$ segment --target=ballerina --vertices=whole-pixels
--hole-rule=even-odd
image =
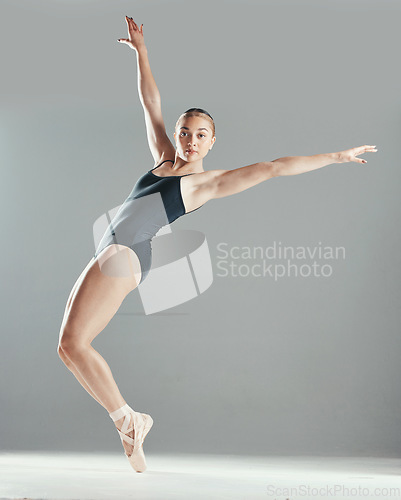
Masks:
[[[138,472],[144,472],[147,466],[143,449],[144,441],[154,422],[150,415],[136,411],[128,405],[120,392],[106,361],[91,345],[92,341],[106,326],[116,313],[126,296],[146,278],[151,265],[151,239],[159,228],[183,215],[198,209],[211,200],[236,194],[275,177],[301,174],[332,164],[350,162],[367,163],[365,159],[358,158],[362,153],[377,152],[376,146],[366,145],[338,152],[308,156],[288,156],[269,161],[263,161],[231,170],[203,170],[203,160],[215,144],[215,125],[212,116],[202,108],[190,108],[177,119],[174,135],[175,147],[167,136],[162,114],[160,95],[151,71],[143,33],[143,24],[139,28],[132,18],[126,17],[129,38],[118,40],[136,51],[137,58],[139,98],[144,110],[148,142],[156,166],[142,175],[110,224],[91,259],[76,281],[68,298],[60,330],[57,352],[61,359],[83,387],[109,414],[117,429],[130,464]],[[145,200],[152,202],[140,204]]]

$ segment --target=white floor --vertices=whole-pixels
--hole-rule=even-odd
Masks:
[[[94,499],[122,500],[132,498],[140,500],[169,499],[179,500],[234,499],[248,500],[259,499],[285,500],[308,499],[386,499],[397,500],[401,498],[401,459],[294,457],[273,457],[182,455],[147,455],[148,469],[143,473],[136,473],[131,467],[124,453],[101,455],[62,453],[58,454],[25,452],[1,452],[0,457],[0,499]]]

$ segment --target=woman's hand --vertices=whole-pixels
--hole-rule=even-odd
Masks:
[[[377,152],[376,146],[365,145],[366,146],[357,147],[337,153],[339,159],[338,163],[352,162],[363,163],[367,163],[367,161],[363,159],[357,158],[357,156],[367,152]]]
[[[145,46],[143,34],[143,23],[140,28],[139,28],[132,18],[125,17],[127,23],[128,31],[128,39],[118,39],[119,42],[124,43],[133,49],[137,51],[141,47]]]

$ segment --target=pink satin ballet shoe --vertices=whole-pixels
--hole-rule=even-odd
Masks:
[[[134,411],[128,404],[108,414],[114,422],[124,417],[125,417],[122,425],[121,430],[117,429],[120,435],[122,442],[125,441],[134,447],[131,455],[127,455],[127,452],[125,452],[130,464],[136,472],[143,472],[146,470],[147,466],[143,449],[143,443],[146,436],[150,430],[153,424],[153,420],[150,415]],[[127,434],[134,429],[134,439],[127,435]]]

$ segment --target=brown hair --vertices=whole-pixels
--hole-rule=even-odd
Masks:
[[[212,117],[208,112],[201,108],[190,108],[181,115],[178,119],[176,123],[175,129],[177,129],[178,124],[182,117],[183,118],[184,118],[192,116],[200,116],[206,119],[210,122],[212,130],[212,137],[215,136],[215,126],[214,121]]]

